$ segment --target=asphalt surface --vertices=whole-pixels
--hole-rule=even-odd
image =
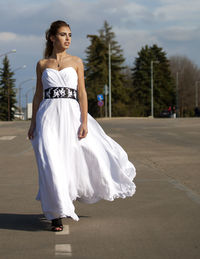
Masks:
[[[191,259],[200,258],[200,119],[152,119],[116,118],[114,119],[98,119],[99,122],[107,134],[117,141],[127,152],[130,160],[136,165],[137,173],[135,181],[137,188],[134,197],[123,199],[118,199],[113,202],[101,201],[92,205],[88,205],[75,202],[76,211],[80,218],[78,223],[69,218],[62,220],[66,228],[62,235],[49,231],[51,223],[44,218],[39,202],[35,200],[38,186],[38,176],[36,162],[30,141],[25,138],[30,122],[0,122],[0,248],[0,259],[39,258],[45,259],[58,258],[93,259]]]

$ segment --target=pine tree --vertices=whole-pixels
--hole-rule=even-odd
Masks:
[[[111,74],[112,96],[112,116],[125,116],[127,111],[127,105],[129,101],[129,95],[126,85],[126,80],[123,71],[125,68],[123,65],[125,59],[124,58],[122,52],[123,52],[115,39],[115,35],[111,28],[105,20],[103,28],[99,31],[99,35],[88,35],[91,41],[91,45],[87,48],[86,52],[87,56],[86,61],[86,83],[88,95],[89,106],[89,112],[94,116],[99,116],[99,109],[97,105],[97,94],[103,94],[103,89],[105,84],[108,85],[108,45],[110,42],[111,50]]]
[[[4,121],[8,120],[9,121],[14,119],[14,115],[16,107],[15,105],[16,103],[16,95],[14,89],[14,85],[15,79],[13,79],[14,72],[11,72],[10,67],[9,60],[7,56],[5,56],[5,57],[3,60],[3,68],[0,69],[0,120],[4,120]]]
[[[103,27],[100,31],[99,29],[100,36],[107,48],[106,56],[107,58],[107,65],[108,63],[108,45],[110,42],[111,52],[111,74],[112,96],[112,116],[125,116],[127,115],[129,99],[129,93],[127,85],[127,81],[123,72],[125,68],[127,67],[123,65],[125,60],[123,56],[123,51],[118,43],[115,39],[115,34],[112,30],[112,29],[111,25],[110,27],[107,21],[105,21]]]
[[[87,48],[86,52],[87,56],[87,62],[85,65],[86,71],[85,69],[86,79],[86,86],[88,97],[88,107],[89,113],[90,113],[94,116],[99,116],[99,108],[97,105],[97,95],[99,94],[103,94],[104,89],[104,85],[107,84],[107,77],[108,75],[106,65],[105,67],[106,62],[106,58],[105,54],[107,50],[104,44],[101,40],[97,35],[89,35],[87,36],[91,41],[91,45]]]
[[[175,83],[173,78],[171,74],[169,61],[166,56],[166,54],[163,49],[154,44],[152,47],[146,46],[142,48],[137,57],[134,64],[133,73],[133,91],[132,96],[134,103],[135,115],[140,116],[151,116],[151,61],[158,61],[158,65],[154,63],[153,67],[154,89],[154,115],[158,117],[162,110],[166,110],[170,106],[175,106]]]

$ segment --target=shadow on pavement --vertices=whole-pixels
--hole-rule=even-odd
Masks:
[[[43,214],[16,214],[0,213],[0,229],[23,230],[21,231],[40,231],[49,230],[50,223],[47,221]]]

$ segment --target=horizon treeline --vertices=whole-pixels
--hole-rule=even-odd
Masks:
[[[152,102],[152,77],[153,79],[153,109],[154,117],[160,117],[161,113],[169,109],[169,107],[176,112],[177,117],[187,117],[200,116],[200,111],[199,106],[200,100],[200,69],[190,59],[185,56],[176,55],[168,58],[166,53],[162,47],[155,44],[142,46],[131,66],[125,65],[125,58],[123,54],[123,50],[116,40],[115,35],[107,21],[104,21],[102,28],[98,30],[98,34],[88,35],[90,43],[85,52],[87,57],[84,59],[85,73],[85,82],[88,99],[88,112],[94,117],[105,117],[105,104],[101,107],[98,106],[97,95],[103,95],[105,101],[105,86],[109,86],[109,44],[110,46],[111,75],[112,97],[112,117],[120,116],[137,117],[144,117],[151,116],[152,112],[151,108]],[[15,111],[20,108],[16,106],[16,92],[14,74],[11,70],[8,57],[6,55],[2,62],[3,67],[0,70],[0,120],[14,120],[15,116]],[[108,114],[108,101],[107,103],[107,116]],[[109,99],[107,94],[107,100]]]
[[[151,46],[146,45],[141,48],[131,67],[124,64],[125,60],[122,48],[116,40],[111,26],[105,21],[102,28],[94,35],[86,35],[90,40],[90,44],[86,50],[85,66],[86,88],[88,95],[88,110],[91,115],[95,117],[99,117],[105,114],[105,104],[100,108],[97,104],[97,95],[101,94],[105,94],[104,87],[109,85],[108,78],[108,46],[110,43],[111,51],[111,75],[112,97],[112,116],[142,116],[146,117],[151,115],[151,64],[153,61],[153,94],[154,116],[159,117],[162,111],[167,110],[171,107],[176,111],[177,116],[184,117],[198,115],[194,112],[198,109],[199,98],[200,94],[197,96],[199,89],[197,86],[200,79],[200,71],[196,65],[189,59],[183,56],[173,56],[167,59],[167,54],[161,47],[154,44]]]

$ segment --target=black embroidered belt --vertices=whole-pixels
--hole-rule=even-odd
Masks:
[[[70,98],[74,99],[78,101],[78,97],[77,90],[71,88],[65,87],[51,87],[46,89],[45,90],[45,94],[44,98],[46,99],[57,98]]]

